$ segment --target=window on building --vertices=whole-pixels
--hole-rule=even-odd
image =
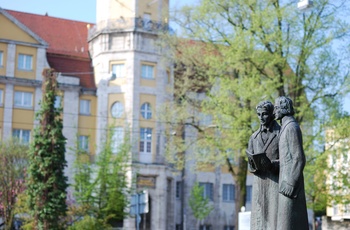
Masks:
[[[144,119],[151,119],[152,117],[152,111],[150,103],[146,103],[148,102],[144,103],[143,103],[141,107],[141,114]]]
[[[175,230],[182,230],[182,225],[180,224],[176,224],[175,226]]]
[[[143,153],[151,153],[152,149],[151,147],[152,139],[152,128],[141,128],[140,131],[140,152]]]
[[[335,203],[333,206],[333,215],[338,215],[339,214],[338,211],[339,213],[338,207],[337,203],[336,205]]]
[[[33,57],[32,55],[20,54],[18,56],[18,69],[23,70],[31,70],[33,69],[32,64],[33,66]]]
[[[124,128],[122,127],[116,127],[113,129],[112,144],[112,152],[114,153],[118,153],[118,151],[120,151],[122,144],[123,146],[124,140]]]
[[[3,105],[3,89],[0,89],[0,106]]]
[[[62,97],[60,96],[55,96],[54,107],[56,108],[60,108],[61,106],[61,101]]]
[[[89,149],[89,137],[87,136],[82,135],[80,136],[79,137],[79,149],[85,151],[87,151],[88,153]]]
[[[223,201],[229,202],[233,202],[234,201],[235,193],[235,188],[233,184],[223,184],[223,194],[222,192]]]
[[[4,66],[3,65],[3,51],[0,51],[0,67]]]
[[[167,83],[170,83],[171,81],[171,77],[170,70],[166,70]]]
[[[124,112],[124,107],[122,103],[118,101],[114,103],[113,104],[111,108],[111,114],[113,118],[121,118]]]
[[[152,65],[142,64],[142,73],[141,77],[147,79],[154,79],[154,66]]]
[[[12,135],[13,137],[18,139],[21,143],[26,144],[28,144],[30,141],[30,130],[18,129],[13,129],[13,135]]]
[[[124,63],[119,63],[117,64],[112,64],[112,73],[115,74],[116,78],[120,78],[125,77],[125,67]]]
[[[182,182],[181,181],[177,181],[176,184],[176,198],[180,199],[182,196]]]
[[[14,106],[21,107],[31,108],[32,106],[33,97],[33,93],[29,92],[15,91],[14,104]]]
[[[147,29],[152,29],[152,27],[151,14],[147,13],[144,13],[143,17],[144,23],[144,28]]]
[[[211,225],[200,225],[199,230],[212,230],[212,229]]]
[[[202,194],[204,198],[208,198],[209,200],[213,201],[213,183],[199,183],[199,186],[203,187],[203,194]]]
[[[252,186],[251,185],[247,185],[246,188],[246,201],[247,203],[251,203],[252,201]]]
[[[234,230],[234,226],[224,226],[224,230]]]
[[[86,100],[82,99],[80,101],[80,114],[90,115],[91,106],[91,102],[90,100]]]

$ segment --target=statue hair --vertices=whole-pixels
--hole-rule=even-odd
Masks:
[[[269,114],[273,114],[274,106],[270,101],[262,101],[256,106],[256,110],[260,108],[262,109],[266,109],[269,113]]]
[[[279,101],[280,110],[281,108],[281,113],[284,115],[294,115],[295,113],[293,106],[293,103],[291,99],[287,97],[283,96],[279,97],[277,99],[278,103]]]

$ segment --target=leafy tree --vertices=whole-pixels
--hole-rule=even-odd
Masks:
[[[340,205],[338,209],[342,212],[346,212],[347,210],[341,209],[350,204],[350,195],[349,197],[350,184],[348,179],[350,175],[349,170],[350,162],[349,153],[350,143],[349,139],[350,133],[350,128],[348,125],[350,121],[350,115],[344,114],[339,117],[331,119],[327,123],[326,136],[325,134],[326,143],[325,150],[326,154],[319,160],[322,162],[318,162],[317,166],[321,166],[323,170],[316,171],[316,175],[321,178],[319,180],[327,181],[327,183],[321,183],[318,188],[328,192],[325,198],[327,206]]]
[[[34,130],[33,141],[29,153],[30,164],[28,171],[29,176],[27,193],[29,197],[29,203],[32,208],[32,213],[34,217],[34,223],[35,229],[63,229],[61,222],[60,224],[61,217],[65,216],[67,208],[66,203],[66,190],[68,186],[66,177],[64,174],[64,168],[66,167],[65,152],[65,146],[66,140],[62,133],[63,126],[60,114],[61,110],[54,107],[55,98],[58,86],[56,74],[53,69],[44,69],[43,74],[42,93],[43,97],[41,103],[41,108],[37,115],[40,125]]]
[[[104,227],[113,226],[120,224],[128,213],[126,213],[126,208],[128,204],[128,197],[130,194],[130,181],[128,180],[127,173],[130,168],[131,161],[130,158],[130,145],[128,135],[125,135],[124,143],[119,146],[115,149],[112,142],[114,133],[113,128],[110,127],[106,140],[100,153],[98,154],[96,163],[94,165],[90,160],[90,154],[83,151],[77,151],[75,166],[75,172],[74,177],[75,181],[74,186],[75,191],[74,195],[76,199],[75,215],[81,216],[85,216],[83,221],[79,221],[71,227],[73,229],[85,223],[89,223],[94,219],[96,226]],[[89,219],[84,215],[90,215]]]
[[[206,218],[213,209],[212,205],[209,204],[209,200],[210,199],[203,197],[203,192],[204,188],[197,183],[195,183],[191,191],[191,195],[189,199],[189,204],[196,219],[200,221]]]
[[[322,0],[314,1],[314,7],[306,12],[299,12],[294,1],[273,0],[269,1],[255,0],[203,0],[197,5],[183,7],[174,18],[182,30],[181,38],[170,36],[164,36],[165,42],[170,48],[170,57],[175,63],[175,88],[174,93],[177,103],[171,105],[167,117],[174,120],[167,120],[176,127],[185,124],[200,133],[200,147],[210,149],[209,154],[204,155],[199,151],[193,151],[192,157],[218,165],[228,165],[235,182],[237,195],[235,205],[236,213],[245,202],[247,166],[245,151],[249,137],[259,126],[255,113],[255,107],[260,100],[273,100],[279,96],[288,96],[293,100],[296,111],[296,119],[302,126],[304,137],[304,146],[308,161],[305,171],[307,183],[319,183],[319,177],[314,173],[317,165],[326,153],[318,145],[322,144],[323,125],[331,115],[340,111],[340,97],[348,90],[349,77],[347,73],[348,67],[344,61],[349,53],[336,51],[335,43],[348,36],[349,25],[340,18],[345,11],[345,0],[334,1]],[[200,111],[211,117],[211,124],[216,126],[215,132],[206,128],[198,123],[198,114],[193,111]],[[178,137],[171,137],[180,139],[170,144],[180,146],[176,149],[185,150],[195,141],[183,141]],[[307,186],[307,195],[315,194],[317,187]],[[314,197],[307,199],[312,202],[325,201],[324,197]],[[170,155],[171,160],[179,151],[174,151]],[[173,111],[182,111],[182,114],[175,115]],[[188,92],[196,92],[196,96]],[[202,81],[209,83],[204,85]],[[177,116],[184,119],[179,120]],[[185,158],[174,158],[179,160]],[[236,227],[238,222],[236,217]]]
[[[14,216],[16,212],[16,207],[18,202],[18,196],[24,192],[25,188],[26,171],[28,164],[28,145],[22,144],[19,140],[15,139],[10,139],[0,143],[0,216],[2,216],[5,225],[5,229],[12,229],[13,227]]]

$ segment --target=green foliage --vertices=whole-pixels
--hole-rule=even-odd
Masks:
[[[74,195],[76,199],[78,208],[73,214],[79,216],[90,215],[90,219],[84,220],[81,225],[93,220],[99,223],[99,226],[103,226],[108,227],[118,222],[122,222],[124,218],[127,214],[126,209],[128,202],[127,198],[130,193],[130,182],[127,176],[127,173],[131,166],[130,153],[130,144],[129,135],[125,135],[124,143],[116,150],[112,148],[112,138],[114,133],[112,128],[110,128],[105,142],[101,151],[97,156],[97,160],[95,164],[91,163],[89,154],[85,152],[77,151],[76,159],[75,163],[74,186],[75,191]],[[77,227],[74,223],[74,229]]]
[[[25,190],[25,186],[26,172],[28,165],[28,146],[21,143],[16,139],[10,139],[0,143],[0,215],[3,219],[5,223],[5,229],[12,229],[13,222],[15,213],[20,213],[16,211],[17,206],[19,205],[18,198]]]
[[[277,0],[270,1],[254,0],[202,0],[199,5],[187,6],[178,12],[174,19],[182,30],[181,39],[174,36],[165,37],[164,44],[170,45],[170,59],[175,62],[175,88],[174,95],[179,103],[170,105],[165,120],[169,121],[175,131],[177,126],[191,127],[201,135],[188,135],[185,142],[179,137],[168,137],[174,141],[169,144],[169,159],[176,161],[185,159],[178,151],[184,151],[192,147],[195,139],[201,138],[199,148],[210,148],[209,154],[204,155],[199,151],[191,151],[191,157],[209,163],[215,162],[220,165],[228,163],[235,181],[241,185],[237,188],[239,203],[244,200],[246,169],[245,150],[250,135],[257,129],[259,124],[255,112],[255,107],[259,101],[266,100],[274,101],[277,96],[288,96],[293,100],[296,111],[295,116],[302,128],[307,161],[305,172],[307,195],[311,206],[315,207],[316,202],[322,202],[322,210],[325,206],[327,187],[320,188],[321,175],[315,173],[319,166],[327,166],[323,164],[327,154],[318,146],[324,144],[324,125],[327,120],[340,111],[340,99],[349,89],[348,64],[345,62],[349,57],[341,42],[348,34],[349,24],[341,19],[341,15],[345,13],[344,0],[333,1],[325,0],[314,1],[314,7],[310,10],[302,13],[297,9],[296,4]],[[211,123],[217,127],[215,132],[206,129],[199,119],[199,111],[211,118]],[[340,51],[335,49],[334,43],[344,49]],[[323,195],[315,195],[322,188]],[[210,87],[200,81],[208,81]],[[194,96],[190,92],[203,93]]]
[[[191,191],[191,195],[189,199],[189,204],[196,219],[198,220],[202,220],[206,218],[210,213],[213,209],[213,206],[209,203],[209,199],[203,197],[203,190],[204,188],[197,183],[195,183]]]
[[[34,130],[33,141],[29,153],[30,163],[28,171],[29,176],[27,193],[29,197],[29,204],[32,208],[31,212],[35,219],[34,224],[36,229],[63,229],[62,224],[60,222],[61,217],[65,216],[67,208],[66,201],[67,178],[64,174],[64,168],[66,167],[65,152],[65,146],[66,140],[62,133],[63,126],[60,114],[61,110],[54,107],[54,103],[56,94],[57,86],[56,74],[51,70],[46,69],[43,73],[44,77],[42,91],[43,97],[41,103],[41,108],[37,115],[40,125]]]
[[[83,216],[82,220],[75,222],[73,226],[68,227],[68,230],[82,230],[80,229],[89,230],[101,230],[106,229],[105,226],[100,227],[102,226],[101,225],[96,219],[96,218],[86,215],[87,216]]]
[[[324,161],[323,165],[327,166],[323,168],[324,170],[324,177],[329,183],[326,184],[329,194],[328,205],[341,204],[346,205],[350,205],[350,196],[348,191],[350,190],[350,184],[348,179],[350,176],[350,170],[349,172],[350,162],[349,152],[350,150],[350,142],[349,138],[350,134],[350,128],[349,126],[350,118],[347,114],[342,116],[336,118],[338,119],[331,119],[328,123],[326,134],[326,138],[327,142],[325,154]]]
[[[17,214],[22,223],[21,229],[27,230],[31,230],[34,229],[34,220],[30,214],[29,216],[30,210],[31,212],[31,207],[29,207],[28,198],[28,196],[26,192],[20,193],[17,197],[15,209],[15,214]]]

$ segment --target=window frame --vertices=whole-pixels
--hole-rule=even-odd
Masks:
[[[14,104],[13,104],[15,108],[33,108],[33,92],[23,91],[15,91],[14,94]],[[26,105],[26,101],[25,100],[26,96],[25,95],[29,96],[30,94],[30,105]],[[18,102],[17,94],[18,95],[21,94],[19,102],[20,102],[19,104],[15,102]]]
[[[111,148],[113,153],[115,154],[119,152],[124,142],[124,127],[120,126],[118,126],[113,128],[112,143],[112,144]]]
[[[202,197],[206,199],[206,198],[211,201],[215,200],[212,198],[214,198],[213,191],[214,193],[213,188],[213,183],[207,182],[199,182],[199,186],[202,186],[203,188],[203,190]]]
[[[234,202],[235,196],[235,185],[233,184],[223,184],[222,187],[222,201],[225,202]]]
[[[115,62],[117,63],[111,63],[111,70],[112,74],[115,74],[115,77],[118,78],[124,78],[126,76],[125,69],[125,63],[119,62]],[[119,69],[116,69],[117,67],[118,66],[123,67]],[[117,70],[119,71],[116,71]]]
[[[111,106],[111,116],[114,118],[121,118],[123,116],[124,112],[124,107],[123,103],[119,101],[115,101]],[[120,105],[119,107],[117,106]]]
[[[80,99],[79,102],[79,114],[84,115],[91,115],[91,100],[85,99]],[[85,102],[87,103],[86,106],[85,104],[84,106]],[[88,112],[86,111],[87,109],[88,111]],[[82,103],[83,101],[84,103]]]
[[[142,104],[140,110],[140,112],[143,118],[148,120],[151,119],[152,119],[152,107],[150,103],[148,102],[146,102]]]
[[[79,138],[79,143],[78,141],[79,145],[79,150],[80,150],[84,151],[89,152],[89,136],[85,135],[80,135]]]
[[[18,139],[20,143],[25,144],[29,144],[31,140],[31,130],[15,128],[13,129],[12,130],[12,137],[13,137]],[[23,136],[24,138],[24,133],[25,131],[28,135],[28,140],[25,140],[24,142]],[[17,133],[18,131],[18,135],[14,135]]]
[[[141,127],[140,130],[140,134],[139,151],[140,153],[149,154],[153,153],[152,152],[152,133],[153,129],[148,127],[144,128],[145,127]]]
[[[33,69],[33,55],[20,53],[18,54],[17,67],[18,70],[27,71],[32,71]]]
[[[199,228],[199,230],[212,230],[212,226],[207,224],[203,224],[205,225],[200,225]]]
[[[141,78],[144,79],[152,80],[155,79],[155,66],[157,65],[148,63],[142,63],[141,66]]]
[[[224,225],[224,230],[233,230],[236,228],[234,226],[230,225],[226,225],[225,227]]]
[[[182,195],[182,186],[183,188],[182,184],[182,181],[176,181],[175,196],[177,199],[181,199]]]

